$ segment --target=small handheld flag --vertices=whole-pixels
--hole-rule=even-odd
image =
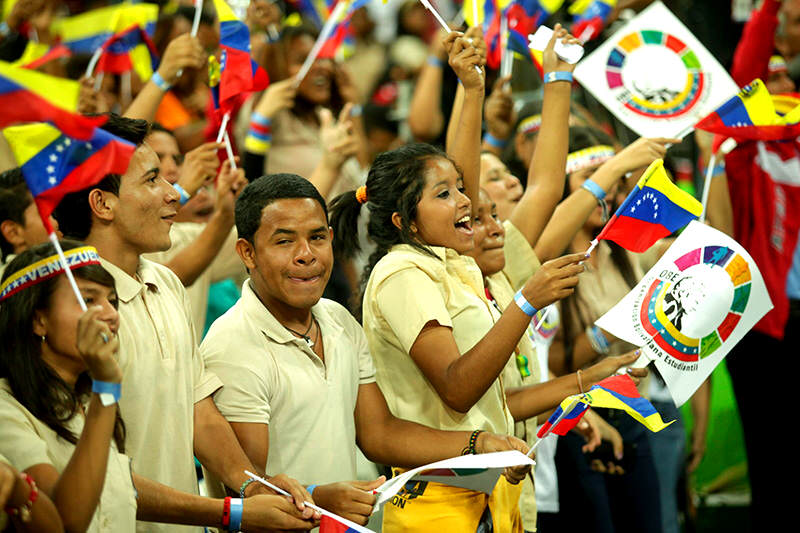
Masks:
[[[5,62],[0,61],[0,128],[22,122],[50,121],[69,136],[82,139],[90,138],[95,127],[104,124],[107,119],[103,117],[85,117],[76,113],[77,109],[80,87],[77,82],[54,77],[24,68],[15,67]]]
[[[137,24],[111,36],[102,46],[96,68],[97,72],[120,74],[134,70],[142,81],[149,80],[158,65],[158,55],[155,46],[147,33]]]
[[[566,398],[555,411],[540,429],[536,435],[540,439],[550,433],[554,433],[561,436],[565,435],[576,426],[588,409],[589,405],[583,402],[580,395],[574,395]]]
[[[668,177],[663,167],[663,160],[658,159],[650,165],[623,203],[594,240],[587,254],[591,252],[600,240],[611,240],[633,252],[644,252],[658,240],[669,235],[682,228],[702,214],[702,204],[693,197],[676,186]]]
[[[774,140],[791,139],[800,135],[800,106],[795,107],[782,115],[777,112],[773,99],[760,79],[756,79],[748,85],[742,88],[738,94],[734,96],[696,124],[696,128],[740,140]]]
[[[570,6],[569,11],[573,16],[573,24],[571,33],[584,43],[600,35],[616,4],[616,0],[578,0]]]
[[[100,181],[108,174],[124,174],[135,149],[135,145],[98,128],[89,139],[81,140],[68,136],[49,124],[39,123],[5,128],[3,133],[19,165],[36,204],[47,232],[54,233],[48,217],[66,194],[84,189]]]
[[[664,423],[660,415],[649,401],[640,395],[631,377],[623,374],[609,377],[597,383],[582,397],[581,401],[587,402],[589,406],[623,410],[650,430],[654,432],[658,432],[674,422]]]

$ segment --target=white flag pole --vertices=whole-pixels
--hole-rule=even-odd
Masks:
[[[238,169],[235,161],[231,143],[229,137],[228,133],[226,130],[224,133],[224,139],[227,156],[231,163],[231,168],[234,170]]]
[[[320,514],[328,516],[336,520],[361,533],[374,533],[373,531],[357,524],[316,505],[306,501],[303,504],[319,512]],[[245,469],[245,474],[276,492],[284,496],[292,497],[288,492],[280,488],[261,477]]]
[[[98,62],[100,58],[104,51],[105,50],[101,47],[95,51],[90,60],[85,73],[85,77],[91,77]],[[99,89],[99,86],[94,89]]]
[[[230,113],[226,113],[223,117],[216,141],[217,144],[223,141],[224,136],[226,132],[227,125],[229,121],[230,117]]]
[[[325,22],[318,38],[295,77],[294,86],[297,87],[305,77],[316,59],[324,44],[331,34],[336,23],[340,21],[345,10],[349,8],[349,1],[341,0],[335,6],[333,11]]]
[[[705,222],[707,213],[708,200],[710,187],[717,156],[717,153],[712,153],[706,170],[702,198],[702,212],[699,221],[701,222]]]
[[[508,48],[508,18],[506,13],[502,13],[500,23],[501,54],[501,67],[500,72],[502,77],[510,76],[513,66],[513,57]]]
[[[453,31],[446,22],[443,18],[432,5],[428,0],[420,0],[424,7],[433,14],[435,18],[442,28],[449,33]],[[475,65],[475,68],[481,76],[483,73],[481,69],[478,65]]]
[[[60,263],[63,270],[83,312],[87,311],[87,307],[77,285],[74,277],[68,265],[62,248],[55,232],[49,233],[49,239],[53,245],[59,257]]]
[[[195,10],[191,29],[190,34],[192,37],[196,37],[198,32],[202,14],[203,0],[195,0],[194,4],[195,6]],[[179,69],[176,74],[179,79],[183,73],[183,69]]]
[[[479,25],[478,1],[479,0],[472,0],[473,25],[475,26]]]

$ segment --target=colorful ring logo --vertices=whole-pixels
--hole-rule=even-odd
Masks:
[[[642,327],[658,346],[674,358],[686,362],[695,362],[710,355],[718,349],[734,330],[747,306],[751,290],[751,275],[748,263],[742,256],[723,246],[706,246],[688,252],[674,262],[680,272],[684,273],[690,268],[702,265],[710,268],[714,276],[727,276],[733,287],[732,299],[724,316],[703,316],[704,321],[718,321],[711,332],[698,338],[685,334],[681,322],[686,316],[680,294],[687,294],[686,290],[682,291],[679,285],[685,282],[689,284],[690,298],[698,298],[699,291],[691,285],[693,277],[687,274],[675,283],[670,279],[659,276],[653,281],[640,305],[639,318]],[[728,283],[727,277],[723,282]]]
[[[671,35],[657,30],[643,30],[627,35],[619,41],[609,54],[606,67],[606,77],[609,88],[626,108],[637,114],[654,118],[671,118],[687,113],[694,107],[703,93],[706,83],[705,77],[698,59],[694,52],[685,45],[682,41]],[[661,89],[648,94],[635,94],[644,92],[635,88],[631,92],[623,82],[623,66],[631,54],[638,50],[645,50],[650,46],[656,46],[668,50],[677,56],[683,64],[686,72],[686,82],[680,91]]]

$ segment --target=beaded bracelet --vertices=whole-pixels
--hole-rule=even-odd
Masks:
[[[19,507],[6,506],[4,509],[5,513],[11,516],[18,516],[21,522],[26,523],[30,521],[33,504],[37,501],[39,493],[35,480],[29,474],[22,472],[19,476],[28,483],[30,490],[27,501]]]
[[[478,436],[484,431],[482,430],[476,430],[471,433],[468,444],[462,451],[462,455],[476,454],[478,453],[475,447],[477,440]]]
[[[245,498],[245,493],[246,489],[252,482],[256,481],[255,479],[251,478],[250,478],[245,481],[242,484],[239,491],[240,498]]]

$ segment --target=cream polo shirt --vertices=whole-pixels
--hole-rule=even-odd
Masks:
[[[319,325],[324,349],[324,363],[308,346],[305,341],[294,336],[274,318],[260,300],[248,280],[243,284],[241,299],[212,325],[201,346],[201,353],[208,368],[221,378],[225,386],[213,396],[221,413],[231,422],[269,424],[269,451],[265,471],[272,474],[284,473],[304,484],[323,484],[356,478],[356,437],[354,413],[359,385],[375,382],[375,372],[364,333],[358,323],[343,306],[323,298],[311,310]]]
[[[246,277],[246,270],[235,250],[237,235],[235,227],[228,236],[216,257],[198,277],[193,284],[186,288],[186,293],[191,306],[191,317],[198,339],[202,334],[205,328],[210,284],[233,277],[239,285]],[[186,222],[174,223],[170,232],[171,246],[167,251],[143,255],[143,257],[158,263],[165,264],[195,240],[205,228],[205,224]]]
[[[165,266],[141,258],[136,279],[102,258],[100,263],[115,279],[120,315],[118,360],[124,377],[120,407],[127,431],[126,450],[133,460],[133,468],[138,474],[185,492],[197,494],[198,488],[193,455],[193,404],[207,397],[223,385],[216,376],[206,370],[198,350],[186,292],[177,276]],[[138,531],[197,531],[202,529],[140,522]]]
[[[14,398],[7,380],[0,378],[0,451],[17,470],[22,471],[39,464],[47,464],[53,466],[60,475],[66,467],[75,449],[75,445],[61,438],[51,429],[39,420]],[[118,452],[112,439],[105,479],[99,502],[87,532],[92,533],[109,533],[126,532],[133,533],[136,529],[136,492],[132,482],[130,458]],[[84,416],[79,413],[64,425],[79,437],[84,427]]]
[[[502,380],[498,378],[467,413],[461,413],[448,407],[409,355],[410,349],[426,323],[433,321],[451,329],[460,354],[468,351],[489,331],[501,314],[486,300],[482,274],[472,258],[460,255],[453,250],[440,247],[431,247],[434,257],[407,245],[396,245],[375,266],[366,287],[363,306],[363,323],[371,354],[375,363],[377,381],[384,394],[391,412],[397,417],[442,430],[467,430],[481,429],[500,434],[513,434],[513,420],[506,404]]]
[[[541,265],[529,243],[522,233],[508,220],[503,223],[506,232],[504,244],[505,266],[503,270],[486,278],[487,285],[500,310],[504,311],[508,306],[513,304],[514,295],[536,271]],[[516,350],[502,371],[503,383],[506,389],[534,385],[540,383],[541,379],[536,351],[530,336],[527,332],[521,337]],[[523,482],[520,507],[524,528],[528,531],[534,531],[536,527],[536,515],[537,511],[532,470]],[[516,421],[514,435],[523,440],[529,445],[533,445],[537,439],[537,416],[521,421]]]

